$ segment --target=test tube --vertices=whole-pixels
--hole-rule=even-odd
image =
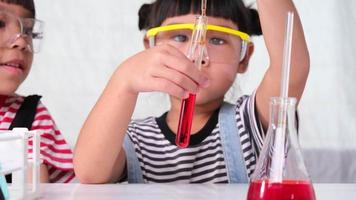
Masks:
[[[202,0],[202,15],[198,16],[196,19],[192,35],[191,43],[188,50],[187,57],[194,62],[196,66],[200,69],[201,67],[204,54],[205,42],[207,22],[206,11],[206,6],[207,0]],[[179,120],[177,133],[176,138],[176,145],[181,148],[186,148],[189,144],[191,132],[192,122],[195,105],[196,94],[189,94],[188,98],[182,100]]]
[[[176,144],[178,147],[185,148],[189,145],[191,131],[192,121],[194,111],[196,95],[194,94],[189,94],[189,98],[182,100],[181,107],[180,115],[176,140]]]

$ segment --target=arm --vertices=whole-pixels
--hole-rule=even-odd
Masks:
[[[160,91],[181,98],[187,96],[189,92],[196,92],[199,84],[205,79],[199,70],[178,50],[168,45],[162,45],[144,51],[134,56],[122,63],[114,73],[100,98],[92,110],[82,128],[76,146],[74,160],[75,172],[80,181],[84,183],[103,183],[115,181],[121,176],[125,167],[125,154],[122,147],[124,137],[134,109],[139,92]]]
[[[270,59],[270,65],[263,79],[256,92],[256,103],[259,116],[264,127],[268,127],[269,117],[269,98],[273,96],[279,96],[280,94],[281,70],[282,64],[286,16],[288,11],[294,11],[294,26],[292,43],[291,66],[289,88],[289,96],[294,97],[299,101],[304,90],[308,75],[310,62],[309,59],[309,55],[305,39],[301,22],[295,6],[291,0],[258,0],[257,2],[260,19],[262,30]]]
[[[135,106],[137,95],[130,94],[125,92],[121,83],[118,83],[114,75],[96,104],[92,110],[82,128],[76,145],[74,157],[74,167],[76,175],[82,183],[99,183],[112,182],[118,179],[123,171],[125,163],[125,155],[123,151],[122,146],[124,135]]]
[[[45,164],[41,164],[40,167],[40,182],[43,183],[49,183],[49,176],[47,166]],[[34,168],[30,167],[28,168],[30,169],[28,169],[30,173],[29,174],[29,180],[28,178],[29,183],[32,183],[32,169]]]

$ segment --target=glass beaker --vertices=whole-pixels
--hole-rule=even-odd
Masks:
[[[306,169],[301,152],[297,136],[296,117],[296,98],[288,98],[272,97],[270,100],[270,120],[268,129],[260,155],[254,172],[252,176],[248,191],[247,200],[314,200],[316,199],[313,187]]]

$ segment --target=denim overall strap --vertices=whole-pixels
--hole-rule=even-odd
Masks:
[[[224,102],[219,112],[219,121],[220,133],[224,155],[228,175],[230,183],[248,183],[248,179],[247,172],[245,164],[243,157],[240,139],[235,117],[236,115],[235,106],[228,103]]]
[[[133,144],[128,136],[126,135],[124,139],[124,146],[126,157],[127,167],[127,171],[128,183],[144,183],[142,173],[140,166]]]

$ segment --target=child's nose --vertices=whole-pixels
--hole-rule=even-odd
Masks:
[[[201,61],[201,65],[197,65],[196,63],[196,66],[203,67],[207,67],[209,64],[209,57],[208,56],[204,56],[202,60]],[[197,60],[193,60],[194,64],[196,61]]]
[[[209,58],[206,54],[206,56],[204,56],[201,64],[201,67],[207,67],[209,64]]]
[[[209,64],[209,60],[210,62],[208,51],[207,46],[204,46],[203,53],[203,57],[201,65],[203,67],[207,67]]]
[[[31,50],[31,48],[30,48],[27,40],[26,39],[27,36],[26,35],[18,34],[12,39],[10,39],[10,48],[13,49],[18,49],[22,51],[27,50]]]

